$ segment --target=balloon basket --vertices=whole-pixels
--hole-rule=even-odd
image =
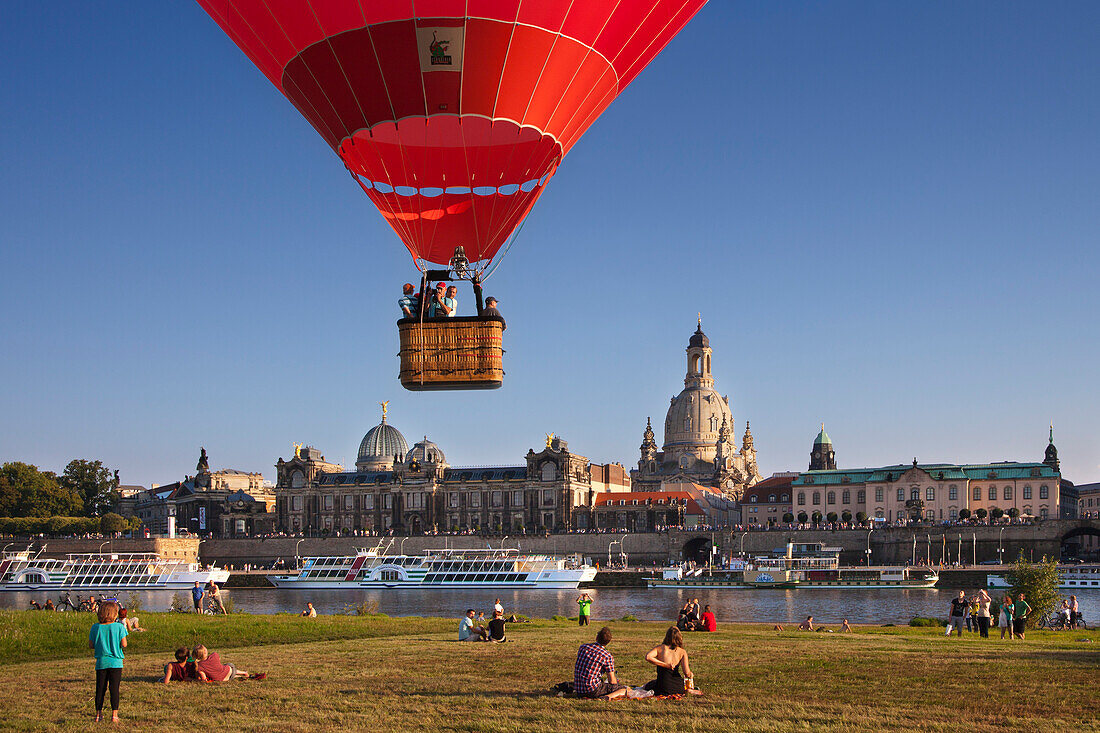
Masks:
[[[504,374],[502,363],[503,354],[502,341],[504,322],[502,318],[473,316],[423,320],[408,318],[398,321],[400,341],[400,379],[402,386],[411,391],[468,390],[496,389],[502,386]]]

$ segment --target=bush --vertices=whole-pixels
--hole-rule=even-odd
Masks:
[[[786,523],[791,523],[794,521],[794,517],[793,513],[788,512],[783,515],[782,521]]]
[[[132,592],[129,594],[125,604],[124,604],[127,609],[129,614],[135,614],[140,613],[144,610],[142,602],[136,593]]]
[[[984,508],[980,508],[976,510],[975,515],[979,520],[984,520],[988,513]]]
[[[966,520],[970,518],[971,514],[969,509],[964,508],[959,511],[958,515],[961,520]]]
[[[838,521],[838,516],[836,512],[829,512],[826,517],[826,520],[830,523],[834,523]]]
[[[947,624],[945,620],[937,618],[915,617],[909,621],[909,626],[914,627],[946,627]]]
[[[844,510],[841,514],[841,519],[845,522],[851,522],[853,514],[848,510]]]
[[[1022,591],[1025,595],[1025,601],[1032,609],[1026,619],[1028,628],[1032,628],[1044,617],[1058,606],[1060,599],[1058,591],[1059,580],[1056,561],[1045,557],[1038,563],[1026,562],[1021,553],[1012,570],[1007,573],[1006,578],[1012,587],[1009,593],[1015,600]]]
[[[856,521],[861,524],[867,521],[867,516],[865,512],[861,511],[856,513]]]
[[[1015,507],[1010,507],[1007,513],[1009,517],[1014,519],[1019,517],[1020,513],[1019,509]]]
[[[550,620],[558,622],[563,622],[571,620],[567,617],[559,614],[554,614]]]
[[[173,596],[169,610],[171,612],[184,613],[188,612],[189,608],[187,603],[179,592],[175,592]]]
[[[998,507],[994,507],[990,513],[991,517],[995,520],[1002,518],[1004,515],[1004,511]]]
[[[632,614],[627,614],[618,619],[622,622],[637,622],[640,620]]]
[[[804,511],[800,511],[798,514],[798,521],[801,523],[806,523],[808,520],[808,514]]]

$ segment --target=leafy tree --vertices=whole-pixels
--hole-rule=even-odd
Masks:
[[[856,513],[856,519],[858,523],[862,524],[867,521],[867,517],[866,512],[860,511]]]
[[[971,517],[971,513],[969,509],[964,508],[959,511],[958,515],[960,519],[965,521]]]
[[[76,516],[82,514],[83,502],[78,494],[60,485],[55,474],[48,471],[41,471],[35,466],[20,462],[12,462],[0,465],[0,487],[0,496],[10,499],[14,495],[15,503],[0,507],[0,514],[18,517]]]
[[[1020,516],[1020,512],[1019,508],[1014,507],[1010,507],[1007,513],[1009,517],[1014,519]]]
[[[83,501],[85,511],[88,516],[100,516],[118,504],[119,495],[112,472],[98,460],[93,461],[78,459],[69,462],[60,478],[61,485],[79,494]]]
[[[812,521],[815,525],[820,523],[823,517],[821,511],[815,510],[812,514]]]
[[[841,514],[841,519],[845,522],[851,522],[853,516],[850,510],[844,510]]]
[[[786,523],[792,523],[794,520],[794,516],[792,512],[788,512],[783,515],[782,521]]]
[[[798,515],[798,521],[801,523],[806,523],[808,520],[808,514],[804,511],[800,511]]]
[[[1004,516],[1004,511],[998,507],[995,507],[991,510],[990,515],[994,520],[998,520]]]
[[[118,514],[113,512],[109,512],[101,517],[100,523],[101,531],[105,534],[113,534],[121,532],[126,529],[128,525],[126,520]]]
[[[838,518],[837,512],[829,512],[826,517],[826,520],[830,523],[835,523]]]
[[[975,515],[980,521],[984,521],[988,513],[984,508],[980,508],[975,511]]]
[[[1007,574],[1006,579],[1012,585],[1011,594],[1015,599],[1021,592],[1025,593],[1026,602],[1033,610],[1027,617],[1027,625],[1030,629],[1059,605],[1059,595],[1058,591],[1059,579],[1056,560],[1045,557],[1038,563],[1026,562],[1022,551],[1012,569]]]

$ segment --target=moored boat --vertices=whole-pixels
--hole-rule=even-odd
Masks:
[[[44,591],[57,590],[74,591],[173,590],[189,588],[197,581],[202,584],[209,582],[223,583],[228,577],[228,571],[213,568],[203,569],[198,564],[177,558],[164,558],[154,553],[69,554],[64,559],[43,557],[26,551],[5,553],[0,561],[0,591]]]
[[[1100,590],[1100,564],[1084,564],[1080,565],[1058,566],[1059,577],[1058,589],[1093,589]],[[987,575],[987,588],[1010,588],[1011,584],[1005,575]]]
[[[373,549],[359,550],[356,555],[304,558],[298,575],[271,575],[271,581],[280,588],[324,589],[403,588],[433,589],[438,588],[505,588],[576,589],[580,583],[594,580],[596,568],[584,564],[578,556],[564,558],[541,555],[521,555],[518,550],[505,549],[469,550],[430,550],[418,555],[387,555],[380,545]]]

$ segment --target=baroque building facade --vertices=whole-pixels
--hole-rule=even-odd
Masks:
[[[811,519],[816,512],[826,519],[832,512],[843,522],[846,512],[855,519],[861,514],[872,520],[896,524],[917,519],[934,522],[959,520],[964,510],[973,516],[980,511],[985,515],[1013,513],[1042,519],[1076,517],[1076,491],[1071,483],[1061,478],[1058,456],[1052,433],[1042,462],[1003,462],[976,464],[923,464],[914,459],[911,465],[902,464],[873,468],[837,469],[831,441],[822,427],[811,453],[810,470],[799,474],[792,482],[793,513],[800,522],[802,513]]]
[[[687,368],[683,390],[671,399],[664,423],[664,442],[659,451],[650,419],[644,430],[637,469],[631,471],[631,481],[634,492],[656,492],[665,484],[692,483],[714,488],[731,500],[738,500],[746,489],[762,478],[758,470],[754,442],[748,422],[738,448],[733,433],[735,425],[728,397],[716,392],[712,366],[713,353],[707,336],[702,332],[700,319],[696,332],[691,336],[686,350]]]
[[[383,420],[363,437],[354,471],[326,462],[315,448],[298,449],[293,459],[277,461],[276,522],[283,531],[314,533],[469,531],[548,531],[587,527],[597,492],[628,490],[625,473],[618,464],[594,465],[585,456],[570,452],[567,441],[550,434],[541,450],[530,449],[522,462],[507,466],[451,466],[443,450],[426,437],[409,448],[403,434],[388,423],[384,407]]]

